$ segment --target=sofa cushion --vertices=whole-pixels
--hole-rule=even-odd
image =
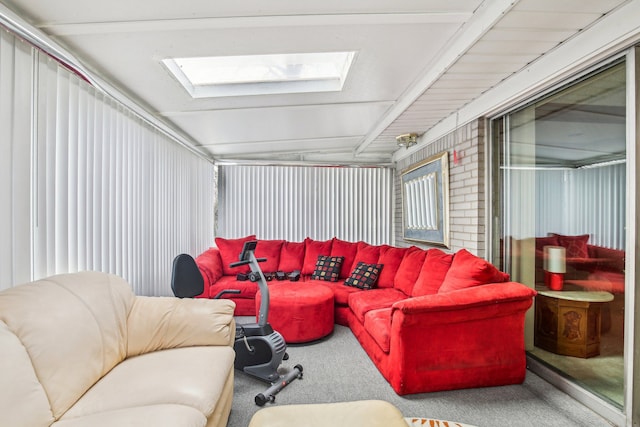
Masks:
[[[452,264],[438,292],[443,293],[475,286],[491,283],[500,283],[508,280],[509,276],[499,270],[489,262],[470,253],[465,249],[461,249],[454,255]]]
[[[565,235],[555,234],[553,235],[557,236],[559,245],[566,248],[566,258],[589,258],[587,243],[589,239],[589,234],[581,235],[569,236]]]
[[[304,261],[301,273],[308,276],[314,273],[317,260],[320,255],[330,256],[331,252],[332,240],[324,241],[317,241],[306,237],[305,242],[305,250]]]
[[[419,276],[426,256],[426,251],[414,246],[411,246],[405,255],[399,267],[394,280],[394,288],[398,289],[405,293],[407,296],[411,295],[413,287]]]
[[[305,253],[305,242],[291,242],[285,241],[282,246],[281,251],[278,270],[289,273],[296,270],[301,271],[303,266]]]
[[[382,264],[367,264],[359,261],[356,267],[348,278],[343,282],[348,286],[353,286],[362,289],[370,289],[374,288],[383,266]]]
[[[332,282],[317,280],[308,280],[303,286],[307,284],[313,286],[324,286],[328,287],[333,291],[334,295],[334,302],[337,306],[341,306],[346,307],[348,304],[348,300],[350,295],[356,293],[360,293],[365,292],[361,289],[344,285],[344,282]]]
[[[0,347],[2,351],[2,361],[0,365],[0,375],[3,385],[0,389],[0,412],[2,420],[0,424],[7,426],[49,426],[55,421],[44,389],[38,379],[29,355],[25,347],[15,334],[10,330],[4,322],[0,321]]]
[[[240,281],[236,280],[236,276],[223,276],[215,285],[209,288],[209,297],[212,298],[221,291],[225,289],[232,289],[239,290],[241,294],[228,294],[221,297],[221,298],[246,299],[253,299],[258,290],[258,283],[249,281],[250,280]]]
[[[194,408],[188,406],[175,404],[155,404],[142,407],[133,407],[102,412],[81,417],[73,418],[68,419],[64,417],[59,421],[51,425],[51,427],[88,427],[139,426],[168,427],[206,427],[207,423],[207,419],[204,414]]]
[[[363,323],[365,314],[371,310],[374,310],[382,308],[389,308],[396,302],[407,299],[407,295],[403,293],[403,292],[393,288],[386,288],[382,289],[375,289],[370,291],[353,294],[349,296],[349,306],[358,320]]]
[[[266,258],[266,261],[260,263],[260,267],[263,272],[278,272],[281,253],[281,249],[284,243],[284,240],[258,240],[258,242],[255,251],[256,258]]]
[[[390,349],[391,327],[391,322],[392,308],[384,308],[382,309],[372,310],[366,313],[364,320],[364,327],[384,353],[389,353]]]
[[[60,417],[102,377],[126,357],[127,316],[133,305],[135,297],[129,284],[123,279],[114,275],[95,272],[83,272],[72,274],[62,274],[5,290],[0,295],[0,320],[4,321],[9,329],[14,332],[30,356],[31,362],[39,380],[47,394],[54,418]]]
[[[380,248],[380,256],[377,263],[385,266],[382,271],[378,279],[378,288],[390,288],[394,286],[394,281],[396,274],[404,256],[409,248],[401,248],[385,245]]]
[[[235,275],[240,272],[244,272],[249,270],[247,265],[232,268],[229,264],[239,261],[239,256],[242,250],[244,243],[248,241],[256,240],[256,235],[251,235],[242,238],[232,239],[217,237],[215,238],[215,242],[220,252],[222,263],[222,267],[224,275]]]
[[[159,404],[177,404],[193,407],[208,417],[215,409],[210,403],[225,401],[223,392],[233,370],[235,354],[231,346],[195,346],[156,351],[130,358],[117,365],[82,396],[64,416],[71,418],[85,416],[105,411]]]
[[[334,238],[332,243],[331,254],[332,257],[341,256],[344,258],[341,269],[339,278],[347,278],[353,270],[352,267],[358,248],[358,244],[355,242],[349,242]]]
[[[316,280],[322,280],[334,282],[338,281],[342,264],[345,258],[338,256],[333,257],[329,256],[319,255],[316,264],[315,268],[311,276],[311,279]]]
[[[363,262],[367,264],[377,264],[380,256],[380,246],[371,245],[365,242],[358,242],[357,251],[352,264],[350,268],[350,272],[354,270],[359,262]]]
[[[195,261],[204,279],[204,296],[208,297],[208,288],[223,276],[222,262],[218,248],[210,248],[195,258]]]
[[[412,296],[418,296],[429,295],[437,293],[444,280],[453,260],[453,254],[446,253],[439,249],[433,248],[428,250],[419,276],[412,290]]]

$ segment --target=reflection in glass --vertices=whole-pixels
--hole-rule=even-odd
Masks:
[[[500,168],[494,177],[500,184],[499,206],[495,206],[501,231],[498,257],[501,266],[516,280],[536,288],[541,294],[536,300],[534,317],[527,322],[527,351],[531,355],[595,394],[619,407],[623,405],[623,364],[625,276],[624,266],[625,248],[626,109],[625,64],[621,63],[591,75],[572,85],[493,122],[494,139],[499,146]],[[560,254],[561,258],[550,260],[549,253]]]

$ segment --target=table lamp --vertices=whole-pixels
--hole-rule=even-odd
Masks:
[[[544,254],[544,262],[543,267],[544,271],[545,285],[551,290],[560,291],[563,287],[564,275],[566,271],[566,248],[559,246],[544,246],[543,250]]]

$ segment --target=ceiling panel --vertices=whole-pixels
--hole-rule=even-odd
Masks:
[[[588,27],[625,0],[375,0],[304,2],[289,0],[248,0],[241,2],[151,0],[92,2],[89,8],[85,0],[0,0],[73,54],[86,68],[102,77],[196,145],[207,151],[213,159],[295,160],[346,163],[379,163],[390,160],[397,149],[395,134],[426,131],[492,87]],[[356,51],[356,58],[342,92],[230,97],[192,100],[161,64],[161,60],[170,57],[279,53],[328,52],[333,51]]]

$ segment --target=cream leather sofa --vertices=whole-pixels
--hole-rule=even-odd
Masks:
[[[233,318],[235,304],[228,300],[185,299],[135,296],[127,282],[116,276],[93,271],[55,276],[0,292],[0,425],[13,427],[144,426],[226,426],[232,402],[235,324]]]

